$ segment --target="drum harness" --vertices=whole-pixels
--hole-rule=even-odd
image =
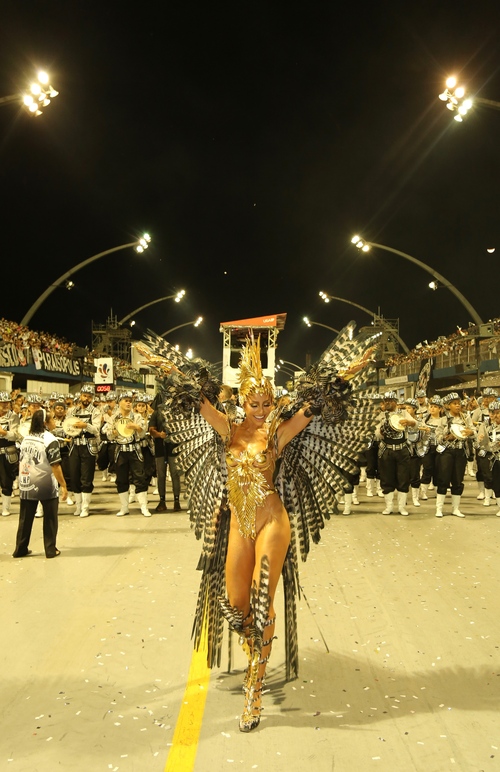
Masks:
[[[383,424],[383,433],[386,438],[394,442],[388,442],[384,439],[379,441],[378,454],[380,458],[386,449],[398,451],[404,448],[408,448],[405,433],[404,431],[394,429],[389,422],[389,416],[393,413],[385,410],[385,420]]]

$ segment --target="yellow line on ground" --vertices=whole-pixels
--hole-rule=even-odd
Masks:
[[[187,682],[173,738],[173,743],[168,756],[164,772],[191,772],[194,767],[202,721],[210,678],[210,671],[206,663],[207,656],[205,635],[203,636],[199,651],[193,651]]]

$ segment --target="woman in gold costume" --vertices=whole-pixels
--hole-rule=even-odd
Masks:
[[[304,407],[291,418],[274,427],[266,421],[274,408],[274,396],[271,384],[262,374],[260,363],[260,345],[247,344],[240,367],[239,401],[245,413],[244,422],[231,425],[226,415],[220,412],[205,398],[201,404],[200,413],[223,439],[226,448],[227,488],[230,516],[229,535],[225,567],[228,604],[241,619],[240,628],[249,663],[245,684],[245,705],[239,726],[241,731],[250,731],[259,724],[262,707],[262,692],[266,667],[270,656],[275,627],[274,597],[290,542],[290,520],[272,482],[277,460],[287,443],[308,425],[313,414]],[[255,642],[255,622],[252,611],[251,589],[260,587],[262,565],[267,566],[267,576],[262,577],[267,583],[268,605],[261,641]]]
[[[244,682],[244,708],[238,725],[246,733],[259,726],[266,668],[271,652],[276,620],[274,600],[279,578],[283,576],[285,616],[286,679],[297,676],[298,664],[295,597],[299,590],[295,533],[303,560],[309,551],[310,540],[318,542],[325,520],[336,510],[335,494],[346,489],[345,471],[355,473],[357,457],[367,444],[378,414],[372,400],[353,401],[349,381],[356,378],[366,365],[372,352],[365,338],[353,345],[350,328],[335,341],[337,348],[328,350],[299,388],[299,396],[292,405],[275,411],[273,387],[263,375],[260,359],[260,341],[248,340],[241,357],[239,379],[239,402],[246,415],[241,423],[234,423],[217,403],[218,386],[203,368],[186,373],[186,363],[162,340],[149,338],[151,349],[142,348],[147,364],[157,366],[166,376],[163,385],[164,402],[174,441],[179,444],[178,461],[190,493],[189,513],[197,538],[203,537],[203,547],[198,569],[203,571],[193,632],[196,649],[206,637],[208,666],[220,665],[224,618],[237,634],[249,660]]]

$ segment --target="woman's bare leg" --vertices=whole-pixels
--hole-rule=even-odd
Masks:
[[[250,538],[241,536],[235,516],[231,514],[231,520],[226,561],[226,586],[229,603],[234,607],[243,612],[243,617],[248,614],[250,606],[250,592],[255,564],[255,542]]]
[[[255,563],[253,581],[258,586],[260,578],[262,558],[267,557],[269,577],[268,582],[269,603],[268,618],[262,633],[262,646],[259,657],[256,679],[251,688],[247,689],[245,706],[240,725],[241,731],[250,731],[258,725],[262,708],[262,693],[267,663],[270,657],[275,628],[275,619],[274,600],[275,594],[290,541],[290,526],[288,518],[279,518],[268,523],[258,532],[255,544]]]

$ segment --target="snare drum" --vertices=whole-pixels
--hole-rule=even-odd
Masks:
[[[131,438],[134,434],[134,429],[130,425],[130,419],[121,417],[115,421],[115,428],[118,433],[124,438]]]
[[[458,423],[454,423],[452,422],[450,426],[450,433],[457,439],[464,440],[467,436],[466,434],[467,428],[464,424]]]
[[[67,436],[73,438],[77,437],[81,432],[82,430],[74,425],[82,420],[80,417],[68,416],[70,417],[65,418],[62,424],[62,428]]]
[[[405,426],[400,423],[404,419],[399,413],[395,412],[390,414],[388,419],[390,424],[393,429],[400,432],[404,430]]]

